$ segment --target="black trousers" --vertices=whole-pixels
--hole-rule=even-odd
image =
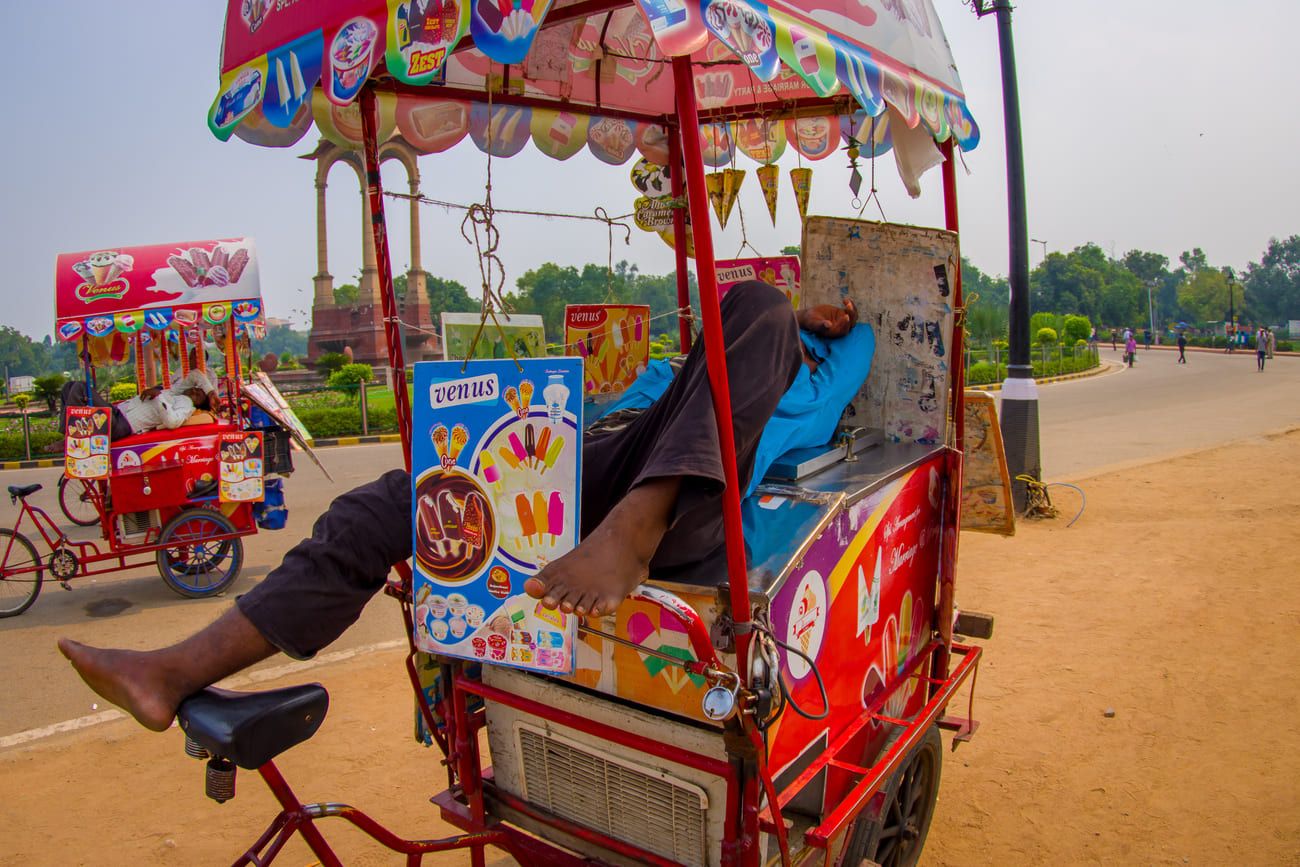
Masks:
[[[410,476],[403,470],[393,470],[336,498],[314,525],[312,535],[291,549],[278,567],[236,604],[268,641],[292,657],[309,658],[344,632],[359,616],[367,601],[382,588],[392,565],[412,557]],[[630,490],[654,478],[681,477],[682,483],[672,523],[652,561],[652,568],[666,568],[705,560],[723,544],[721,496],[725,486],[703,344],[698,342],[663,396],[625,427],[583,438],[582,536],[589,534]],[[759,437],[802,364],[802,348],[795,319],[785,294],[762,282],[747,282],[731,289],[721,303],[740,485],[748,485]]]

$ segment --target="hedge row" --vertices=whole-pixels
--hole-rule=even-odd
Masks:
[[[57,431],[41,430],[32,430],[31,435],[31,451],[33,459],[61,455],[63,438]],[[0,461],[17,461],[25,459],[23,434],[0,434]]]
[[[1050,359],[1045,367],[1041,359],[1033,361],[1033,374],[1035,378],[1042,378],[1080,372],[1099,366],[1090,355],[1085,355],[1076,360],[1070,358]],[[1006,364],[995,366],[992,362],[978,362],[969,366],[966,373],[966,383],[971,386],[991,384],[1002,381],[1006,372]]]
[[[297,409],[296,413],[303,424],[315,439],[360,435],[362,431],[360,410],[356,407],[328,407],[315,409]],[[369,415],[369,433],[385,433],[396,432],[397,428],[395,409],[371,408]]]
[[[1188,338],[1188,345],[1193,347],[1214,348],[1226,348],[1226,338],[1219,336],[1205,337],[1195,336]],[[1283,352],[1295,351],[1293,341],[1278,339],[1276,343],[1276,350]],[[1254,351],[1254,339],[1253,334],[1243,348],[1239,343],[1238,347]],[[1168,342],[1176,344],[1176,339]]]

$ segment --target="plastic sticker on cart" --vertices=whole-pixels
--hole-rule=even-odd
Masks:
[[[67,411],[67,427],[65,457],[65,473],[67,477],[89,480],[106,478],[109,474],[110,460],[110,410],[106,407],[84,406],[68,406]]]
[[[577,357],[532,359],[425,362],[415,365],[412,457],[415,641],[419,650],[548,673],[571,674],[575,663],[576,618],[545,608],[524,593],[524,581],[575,546],[578,538],[583,359]]]
[[[220,465],[219,499],[223,502],[260,502],[264,496],[264,458],[262,434],[259,430],[221,434],[219,447]]]

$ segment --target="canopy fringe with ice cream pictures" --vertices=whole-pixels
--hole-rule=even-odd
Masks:
[[[210,130],[222,140],[235,136],[262,146],[291,147],[315,125],[325,138],[344,148],[360,148],[362,133],[357,97],[368,79],[379,83],[380,141],[399,137],[420,153],[441,153],[469,137],[480,150],[511,157],[529,142],[551,158],[565,160],[584,148],[603,162],[622,165],[638,153],[654,164],[668,165],[666,127],[653,121],[674,115],[673,85],[665,63],[674,56],[690,55],[703,123],[700,132],[706,164],[716,167],[733,163],[736,150],[763,165],[775,162],[789,149],[810,160],[821,160],[854,139],[864,156],[879,156],[902,144],[953,139],[965,151],[978,145],[979,131],[967,107],[948,43],[930,0],[628,0],[594,4],[589,0],[322,0],[281,6],[272,0],[229,0],[219,89],[208,114]]]

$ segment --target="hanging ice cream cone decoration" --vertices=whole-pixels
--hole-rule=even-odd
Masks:
[[[723,170],[723,187],[720,220],[721,227],[725,228],[729,215],[733,209],[746,174],[745,170],[739,170],[728,168]]]
[[[776,216],[779,181],[779,168],[772,164],[760,165],[756,172],[760,186],[773,226],[776,226]]]
[[[715,214],[721,226],[725,227],[726,219],[724,215],[722,203],[723,197],[723,190],[724,172],[719,171],[706,174],[705,178],[708,197]]]
[[[807,207],[810,193],[812,172],[812,168],[802,167],[798,167],[790,169],[790,177],[799,214],[802,221],[806,216]]]

